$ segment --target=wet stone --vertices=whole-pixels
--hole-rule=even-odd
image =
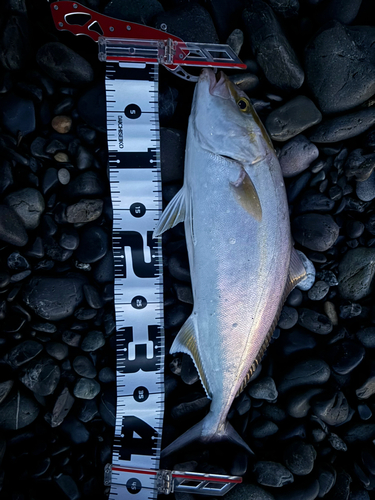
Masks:
[[[183,179],[183,169],[185,152],[186,138],[186,134],[180,130],[171,128],[162,127],[160,131],[161,149],[161,164],[162,182],[168,182],[179,181]]]
[[[64,434],[66,434],[70,441],[75,444],[81,444],[87,442],[90,436],[89,432],[85,426],[78,420],[74,417],[69,415],[64,421],[61,425],[61,429]]]
[[[349,373],[360,364],[363,359],[365,354],[365,350],[362,345],[350,340],[345,340],[336,343],[329,349],[329,357],[331,360],[331,365],[333,370],[340,375],[345,375]]]
[[[99,394],[100,390],[100,384],[92,379],[84,378],[80,378],[77,382],[73,390],[75,397],[80,399],[91,400],[95,398]]]
[[[333,328],[331,322],[328,317],[313,310],[305,308],[300,308],[299,313],[298,324],[303,327],[312,332],[317,333],[321,335],[325,335],[331,332]]]
[[[52,78],[62,83],[82,84],[86,84],[92,81],[94,76],[92,67],[85,59],[68,47],[59,42],[49,42],[40,47],[36,55],[36,60],[39,66]]]
[[[142,24],[149,25],[154,16],[164,11],[164,10],[161,4],[158,0],[149,0],[146,2],[142,0],[137,0],[130,3],[125,3],[120,0],[112,0],[105,6],[104,13],[108,16],[115,18],[133,22]]]
[[[81,376],[81,377],[90,378],[90,379],[96,377],[97,373],[96,369],[91,360],[88,358],[84,356],[78,356],[74,358],[73,363],[73,368],[77,374]]]
[[[55,359],[56,359],[60,361],[64,359],[68,356],[69,351],[67,345],[54,341],[50,341],[46,343],[46,350],[49,355]]]
[[[366,405],[364,404],[360,404],[357,406],[357,410],[359,415],[361,419],[365,421],[369,420],[372,416],[372,412],[370,408]]]
[[[347,444],[338,435],[334,433],[330,433],[328,437],[329,444],[331,445],[333,449],[342,452],[346,452],[348,448],[347,449]]]
[[[351,238],[359,238],[363,233],[365,227],[363,223],[357,220],[349,220],[346,225],[346,229],[347,235]]]
[[[256,479],[258,483],[265,486],[276,487],[280,488],[287,484],[294,482],[294,478],[291,472],[282,465],[278,463],[269,461],[258,461],[254,466],[254,472]]]
[[[252,383],[250,383],[247,389],[247,392],[252,398],[257,399],[269,401],[271,402],[277,400],[278,392],[274,380],[270,377],[265,377],[256,380]]]
[[[66,212],[67,222],[72,223],[84,223],[91,222],[99,218],[102,213],[103,207],[103,200],[90,200],[86,199],[80,201],[76,204],[70,205],[66,208]]]
[[[314,466],[314,462],[316,458],[317,454],[313,446],[303,441],[296,441],[287,446],[284,452],[284,463],[288,468],[294,475],[303,476],[307,475],[313,470]]]
[[[342,298],[349,300],[357,301],[370,294],[373,289],[373,279],[375,272],[375,249],[359,247],[348,251],[342,259],[339,265],[338,286],[339,292]]]
[[[365,348],[375,348],[375,327],[366,327],[356,332],[356,336],[359,341],[360,341]]]
[[[293,49],[290,45],[277,19],[270,6],[260,0],[256,0],[251,3],[251,8],[245,8],[242,14],[242,18],[244,25],[244,31],[250,41],[251,47],[257,62],[262,69],[268,81],[273,85],[282,89],[288,90],[297,89],[301,86],[304,80],[304,73],[302,68]]]
[[[365,180],[369,178],[375,167],[375,154],[363,154],[363,149],[354,149],[349,155],[345,164],[345,174],[348,179],[353,179],[360,182]]]
[[[311,213],[298,216],[292,221],[292,232],[293,236],[298,243],[307,248],[314,251],[323,252],[332,247],[336,240],[339,234],[339,227],[330,215],[329,215]]]
[[[286,143],[282,148],[279,156],[279,160],[282,171],[284,177],[292,177],[307,169],[314,160],[319,156],[319,149],[303,135],[299,134]]]
[[[30,266],[27,260],[18,252],[13,252],[8,256],[7,261],[7,265],[9,269],[16,271],[22,271],[28,269]]]
[[[256,485],[244,482],[239,484],[233,489],[226,494],[226,500],[274,500],[274,496],[269,492],[263,489]]]
[[[336,482],[332,489],[330,493],[330,498],[333,500],[348,500],[350,492],[350,485],[352,481],[351,476],[344,470],[337,473]]]
[[[277,390],[280,392],[285,392],[293,388],[305,385],[309,386],[314,385],[321,385],[328,381],[330,374],[330,368],[322,359],[309,359],[296,363],[282,378]]]
[[[74,403],[74,399],[66,386],[62,391],[57,398],[54,406],[52,412],[45,415],[45,419],[51,427],[57,427],[62,423],[72,407]]]
[[[0,429],[7,430],[19,430],[31,424],[37,417],[39,413],[39,406],[36,401],[23,391],[21,390],[10,391],[10,393],[0,405]]]
[[[50,236],[46,236],[44,239],[44,246],[45,254],[52,259],[59,262],[64,262],[70,258],[73,252],[70,250],[63,249],[57,242],[54,238]]]
[[[98,413],[98,408],[95,400],[91,399],[92,400],[81,400],[81,403],[77,416],[81,422],[85,422],[83,423],[90,422]]]
[[[336,479],[336,472],[334,468],[328,464],[324,463],[319,466],[318,471],[319,492],[318,497],[321,498],[325,496],[332,488],[335,483]]]
[[[98,376],[100,382],[105,383],[111,383],[116,381],[116,375],[114,371],[109,367],[105,367],[101,369]]]
[[[283,330],[287,330],[292,328],[297,323],[298,319],[298,313],[296,309],[292,307],[286,306],[285,305],[282,309],[278,323],[279,328]]]
[[[359,399],[367,399],[372,396],[375,392],[375,376],[373,375],[369,377],[368,377],[366,381],[355,391],[358,398]]]
[[[313,349],[316,345],[316,341],[313,336],[306,331],[298,328],[283,333],[281,341],[282,341],[282,350],[285,356],[289,356],[288,355],[308,349]]]
[[[324,281],[317,281],[313,286],[308,292],[308,296],[310,300],[316,301],[320,301],[321,300],[328,294],[329,290],[330,289],[329,284]]]
[[[108,249],[108,234],[100,227],[92,226],[83,230],[81,233],[79,246],[75,254],[77,259],[81,262],[90,264],[96,262],[102,258],[107,253]]]
[[[292,395],[288,398],[287,405],[287,413],[294,418],[303,418],[307,416],[311,407],[311,399],[318,394],[322,392],[322,388],[312,388],[310,389],[305,389],[299,390],[295,392],[293,391]]]
[[[23,370],[20,377],[21,382],[29,389],[39,396],[48,396],[54,392],[60,379],[60,369],[51,358],[43,357],[30,362]]]
[[[64,494],[66,498],[69,498],[69,500],[79,500],[81,497],[81,495],[77,486],[77,485],[72,477],[66,474],[59,474],[54,480]]]
[[[347,421],[350,413],[350,408],[347,400],[342,392],[339,391],[332,394],[328,393],[324,393],[314,397],[311,403],[312,410],[314,414],[327,424],[331,426],[338,426]]]
[[[303,197],[299,202],[296,207],[296,213],[316,212],[323,213],[331,212],[335,204],[334,201],[323,194],[314,190],[306,191]]]
[[[348,139],[355,137],[369,129],[375,122],[375,109],[372,108],[368,108],[325,120],[310,131],[308,137],[313,143],[332,143]]]
[[[286,141],[300,134],[305,130],[321,122],[322,116],[320,112],[309,98],[300,95],[294,98],[270,113],[265,120],[265,126],[272,139],[279,141]],[[312,145],[308,147],[312,151],[313,161],[318,155],[318,149]],[[307,146],[306,142],[311,142],[306,139],[305,146]]]
[[[89,126],[102,133],[106,133],[106,101],[104,80],[83,93],[79,100],[77,109],[80,116]]]
[[[77,231],[73,228],[66,228],[61,234],[58,242],[61,247],[67,250],[73,251],[77,249],[79,245],[79,236]]]
[[[16,346],[9,352],[8,357],[8,361],[13,367],[17,368],[28,362],[36,357],[43,349],[43,347],[40,343],[33,340],[28,340],[21,343]]]
[[[360,315],[362,312],[362,308],[360,304],[352,303],[351,304],[343,305],[340,306],[340,317],[344,319],[348,319],[353,318]]]
[[[86,352],[92,352],[97,350],[101,348],[105,343],[105,341],[103,333],[99,331],[90,331],[83,339],[81,345],[81,349]]]
[[[93,171],[86,171],[79,175],[67,185],[63,192],[69,197],[73,198],[91,196],[101,196],[104,191],[103,187],[103,183],[99,176],[97,172]]]
[[[102,299],[99,293],[99,291],[93,286],[88,284],[83,286],[83,293],[84,291],[85,298],[89,306],[94,309],[99,309],[104,306],[104,302]]]
[[[293,307],[297,307],[300,305],[301,305],[303,299],[302,292],[297,288],[296,288],[292,290],[292,291],[288,296],[286,303],[290,306]]]
[[[375,197],[375,172],[373,171],[369,177],[365,180],[361,182],[357,182],[356,187],[356,193],[359,199],[366,202],[368,201],[372,201]]]
[[[374,94],[375,90],[375,70],[373,54],[369,48],[371,44],[365,41],[370,36],[372,43],[375,38],[375,29],[368,27],[366,32],[362,27],[354,27],[344,26],[337,21],[330,23],[317,33],[306,47],[305,58],[306,80],[316,99],[321,110],[325,113],[338,113],[356,107]],[[338,19],[337,15],[342,11],[340,2],[340,7],[334,17]],[[345,80],[345,85],[341,84]],[[354,4],[358,2],[350,2]]]
[[[277,433],[280,428],[275,423],[270,421],[263,418],[259,418],[251,422],[250,435],[255,439],[264,439]]]
[[[0,241],[6,242],[15,246],[24,246],[28,241],[28,236],[23,224],[21,220],[14,210],[6,205],[0,205]]]
[[[111,427],[115,427],[116,403],[116,396],[114,391],[105,391],[100,397],[99,412],[104,421]]]
[[[35,131],[36,121],[34,104],[31,100],[20,97],[10,92],[4,96],[0,96],[0,121],[4,126],[14,137],[18,137],[18,135],[25,136]]]
[[[35,277],[31,279],[28,285],[24,287],[23,294],[23,300],[36,314],[45,319],[55,321],[66,318],[72,314],[77,306],[83,301],[83,295],[82,286],[85,280],[79,276],[67,276],[63,278],[41,277]]]

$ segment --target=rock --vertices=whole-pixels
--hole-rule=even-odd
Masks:
[[[336,472],[334,468],[328,464],[324,463],[319,466],[318,471],[319,492],[318,497],[321,498],[323,497],[331,490],[335,483],[336,479]]]
[[[17,213],[26,229],[36,229],[39,225],[41,216],[45,208],[44,198],[38,190],[30,187],[29,187],[13,192],[6,197],[4,201],[10,207]]]
[[[10,391],[10,394],[0,403],[0,429],[7,430],[16,430],[21,429],[31,424],[37,417],[39,413],[39,407],[34,398],[29,397],[24,391],[20,390]]]
[[[366,108],[325,120],[321,123],[312,129],[308,136],[311,141],[317,143],[332,143],[348,139],[355,137],[369,129],[375,122],[375,108]]]
[[[255,439],[264,439],[273,435],[278,432],[279,428],[275,423],[261,417],[256,419],[251,422],[250,435]]]
[[[259,78],[255,75],[251,73],[241,73],[239,74],[231,75],[229,78],[232,82],[238,86],[239,88],[245,92],[249,92],[253,90],[259,86]]]
[[[77,415],[80,421],[86,423],[86,422],[90,422],[97,414],[98,416],[98,409],[95,399],[90,399],[92,400],[80,400],[81,404],[80,405],[79,411]]]
[[[243,483],[239,484],[233,489],[226,494],[226,500],[274,500],[274,496],[269,492],[263,489],[256,485],[245,482],[241,482]]]
[[[330,289],[329,284],[324,281],[317,281],[313,286],[308,292],[308,296],[310,300],[316,301],[320,301],[321,300],[328,294],[329,290]]]
[[[69,170],[66,169],[66,168],[62,168],[58,170],[57,174],[59,182],[63,185],[65,185],[69,184],[70,180],[70,175]],[[68,160],[64,158],[64,161]],[[55,159],[57,159],[56,156]]]
[[[25,271],[25,270],[30,268],[30,264],[28,262],[25,257],[24,257],[18,252],[13,252],[8,256],[7,261],[7,265],[10,270],[17,271]]]
[[[265,377],[255,380],[254,382],[250,383],[247,389],[247,392],[252,398],[264,400],[272,402],[277,399],[278,394],[274,380],[270,377]]]
[[[352,303],[351,304],[340,306],[340,317],[344,319],[348,319],[353,318],[360,315],[362,312],[362,308],[360,304]]]
[[[77,306],[79,306],[83,299],[83,294],[82,287],[84,283],[84,279],[77,275],[71,275],[59,278],[47,277],[35,277],[30,280],[29,284],[24,287],[23,294],[23,300],[37,315],[47,320],[56,321],[66,318],[72,314]]]
[[[112,0],[104,7],[104,12],[106,15],[114,18],[141,24],[149,25],[154,16],[164,11],[164,10],[161,4],[158,0],[137,0],[130,3],[125,3],[121,0]]]
[[[339,283],[338,288],[340,294],[343,299],[357,301],[365,297],[371,293],[373,289],[373,279],[375,272],[375,249],[371,248],[358,247],[347,252],[342,259],[339,265],[339,272],[338,279]]]
[[[347,472],[343,470],[343,471],[338,472],[336,482],[331,491],[329,496],[331,500],[348,500],[350,492],[350,486],[352,479]]]
[[[54,392],[60,379],[60,369],[51,358],[43,357],[30,362],[23,370],[20,377],[21,382],[29,389],[39,396],[48,396]]]
[[[310,331],[321,335],[325,335],[331,332],[333,328],[331,322],[328,317],[313,310],[305,308],[300,308],[299,311],[298,324],[303,327]]]
[[[279,156],[279,160],[282,171],[284,177],[292,177],[307,169],[314,160],[319,156],[319,149],[303,135],[299,134],[294,137],[285,144],[282,148]]]
[[[293,328],[295,329],[285,332],[283,332],[281,340],[283,353],[287,356],[294,353],[299,352],[306,349],[312,349],[316,346],[316,342],[313,336],[303,329]]]
[[[297,253],[301,260],[306,271],[306,276],[302,281],[298,283],[297,288],[300,290],[304,291],[308,291],[313,285],[315,281],[315,277],[316,273],[314,265],[310,259],[308,259],[304,253],[298,250],[296,250]]]
[[[168,262],[168,269],[172,276],[178,280],[190,283],[191,282],[189,266],[187,254],[185,253],[174,253],[170,258]]]
[[[92,379],[84,378],[80,378],[77,382],[73,390],[75,397],[80,399],[91,400],[95,398],[99,394],[100,390],[100,384]]]
[[[87,90],[79,99],[77,109],[80,116],[89,126],[102,133],[106,133],[106,101],[104,81],[102,81],[93,87]]]
[[[99,261],[107,253],[108,249],[108,236],[106,232],[100,227],[95,226],[91,226],[84,229],[81,234],[79,246],[75,254],[77,258],[80,262],[87,263],[93,263]]]
[[[347,444],[353,444],[359,442],[365,443],[375,438],[375,424],[371,423],[355,423],[350,425],[349,429],[346,429],[345,434],[342,436]]]
[[[282,465],[278,463],[269,461],[258,461],[254,466],[254,471],[255,477],[258,483],[265,486],[277,487],[279,488],[294,481],[294,478],[291,472]]]
[[[369,178],[375,167],[375,153],[364,155],[362,149],[354,149],[349,155],[345,163],[345,174],[348,179],[354,178],[358,182],[364,181]]]
[[[244,36],[243,31],[239,29],[234,29],[230,34],[226,41],[226,45],[227,43],[238,56],[240,52],[244,41]]]
[[[113,283],[114,274],[113,255],[112,251],[108,251],[105,255],[95,266],[93,271],[93,275],[95,279],[98,283]]]
[[[73,361],[73,367],[76,373],[82,377],[88,378],[92,378],[96,377],[97,373],[96,369],[92,362],[87,357],[83,356],[76,356]]]
[[[374,348],[375,346],[375,327],[366,327],[356,332],[356,336],[359,341],[360,341],[365,348]]]
[[[61,429],[64,434],[66,434],[70,441],[75,444],[80,444],[85,443],[89,440],[90,434],[86,427],[78,420],[72,416],[68,416],[61,425]]]
[[[335,204],[333,200],[327,197],[323,194],[312,189],[305,191],[304,195],[296,206],[296,212],[300,214],[302,213],[315,212],[324,213],[332,211]]]
[[[312,176],[311,172],[307,171],[306,171],[300,175],[293,180],[287,187],[287,195],[289,203],[292,203],[300,194],[303,190],[309,183]]]
[[[292,395],[288,398],[287,405],[287,413],[294,418],[303,418],[307,416],[311,407],[311,399],[318,394],[322,392],[322,388],[312,388],[307,390],[305,389],[299,390],[296,392],[293,391]]]
[[[284,305],[281,311],[281,313],[278,321],[278,325],[280,329],[285,330],[291,329],[297,323],[298,319],[298,313],[296,309],[295,308]]]
[[[4,69],[12,71],[23,69],[26,65],[27,66],[30,55],[30,50],[29,27],[27,16],[13,12],[3,17],[2,27],[0,41],[0,62]]]
[[[314,462],[316,458],[317,454],[313,446],[302,441],[295,441],[286,447],[283,455],[285,464],[288,468],[294,475],[303,476],[307,475],[313,470],[314,466]]]
[[[10,92],[4,96],[0,96],[0,121],[11,134],[16,137],[19,135],[23,137],[33,132],[34,132],[36,126],[35,109],[34,104],[31,100],[22,98]]]
[[[99,196],[103,195],[104,191],[103,182],[98,173],[94,171],[85,171],[77,176],[77,177],[70,182],[64,190],[64,194],[68,197],[73,198],[82,198],[93,196]]]
[[[101,216],[103,207],[103,201],[98,199],[96,200],[92,200],[84,199],[73,205],[69,205],[66,209],[67,222],[72,223],[84,223],[91,222],[95,220]]]
[[[318,395],[312,399],[311,404],[312,410],[314,414],[327,424],[331,426],[337,426],[341,425],[347,421],[350,414],[350,408],[347,400],[342,392],[338,391],[333,393],[326,392]]]
[[[81,56],[65,45],[59,42],[48,42],[39,48],[36,55],[36,60],[39,66],[52,78],[58,82],[72,84],[86,84],[92,82],[94,75],[93,70],[90,64]]]
[[[323,113],[337,113],[351,109],[361,104],[373,95],[375,91],[375,74],[374,55],[365,41],[370,38],[372,42],[375,38],[375,27],[352,27],[344,26],[335,21],[324,26],[309,43],[305,51],[305,58],[306,80],[314,95]]]
[[[35,358],[43,349],[43,347],[40,343],[33,340],[27,340],[17,345],[9,352],[8,356],[8,360],[11,365],[15,368],[19,367]]]
[[[64,359],[68,356],[69,352],[68,347],[62,343],[53,341],[50,341],[46,343],[46,350],[49,355],[55,359],[56,359],[60,361]]]
[[[278,495],[278,500],[314,500],[317,498],[319,491],[319,484],[317,480],[310,480],[307,484],[303,484],[301,487],[296,484],[291,486],[287,486],[282,490],[280,495]]]
[[[266,128],[273,140],[280,141],[286,141],[296,136],[305,130],[321,122],[322,116],[320,112],[309,98],[300,95],[292,99],[280,107],[270,113],[267,117],[265,123]],[[318,155],[318,150],[311,145],[306,153],[314,160]],[[306,148],[306,142],[310,142],[305,138],[304,144]]]
[[[54,480],[66,497],[70,500],[79,500],[81,497],[81,495],[77,486],[77,485],[72,477],[66,474],[62,474],[60,473]]]
[[[71,130],[72,124],[72,119],[70,116],[62,115],[58,115],[53,118],[51,124],[52,128],[57,132],[61,134],[66,134]]]
[[[287,372],[281,379],[278,389],[279,392],[285,392],[290,389],[301,386],[321,385],[328,381],[330,374],[330,368],[322,359],[308,359],[303,361],[298,362],[290,369]]]
[[[286,302],[289,306],[293,307],[297,307],[300,305],[301,305],[303,298],[302,293],[298,288],[294,288],[290,294],[289,294]]]
[[[108,367],[105,367],[101,369],[98,376],[100,382],[105,383],[109,383],[116,382],[116,375],[112,368]]]
[[[192,42],[211,43],[219,43],[219,38],[216,32],[214,24],[207,10],[197,3],[193,3],[177,7],[166,12],[163,12],[155,16],[153,20],[153,26],[160,30],[164,24],[166,31],[179,37],[183,40],[188,40]]]
[[[359,415],[361,419],[365,421],[370,419],[372,416],[372,412],[368,405],[362,404],[358,404],[357,409]]]
[[[242,14],[242,18],[245,29],[245,33],[250,41],[252,50],[257,62],[262,69],[268,81],[277,87],[286,90],[299,89],[304,81],[304,73],[293,49],[290,45],[277,20],[270,6],[261,0],[253,0],[249,6],[245,8]]]
[[[375,392],[375,376],[373,375],[369,377],[368,377],[364,384],[355,391],[358,398],[359,399],[367,399],[372,396]]]
[[[301,215],[295,218],[292,223],[292,232],[293,236],[298,243],[307,248],[314,251],[323,252],[332,247],[336,240],[339,234],[339,227],[330,215],[310,213]]]
[[[27,244],[28,236],[22,223],[21,220],[14,210],[6,205],[0,205],[0,241],[4,241],[18,247],[21,247]]]
[[[45,419],[51,427],[55,427],[59,426],[63,422],[73,405],[75,400],[71,395],[67,387],[65,387],[57,398],[54,406],[52,412],[45,415]]]
[[[95,351],[99,349],[104,345],[105,345],[105,341],[103,333],[99,331],[90,331],[83,339],[81,345],[81,349],[86,352],[91,352]]]
[[[0,160],[0,194],[4,193],[13,183],[13,174],[10,162],[6,160]]]
[[[372,201],[375,197],[375,172],[373,171],[370,176],[366,180],[359,182],[356,183],[356,193],[359,199],[366,202],[368,201]]]
[[[273,11],[278,13],[282,17],[287,19],[295,17],[298,15],[299,7],[299,0],[270,0],[270,6],[272,7]]]
[[[349,373],[360,364],[363,359],[365,354],[365,350],[362,345],[350,340],[344,340],[335,343],[330,349],[328,354],[331,360],[331,366],[335,372],[341,375],[345,375]]]
[[[61,247],[67,250],[73,251],[77,249],[79,245],[79,236],[77,231],[73,228],[65,228],[61,234],[60,237],[59,242],[58,242]]]

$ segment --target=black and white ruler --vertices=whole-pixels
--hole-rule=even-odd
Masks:
[[[156,473],[159,468],[164,407],[164,388],[163,377],[164,355],[162,258],[161,239],[153,239],[152,234],[162,209],[160,157],[160,137],[158,113],[158,64],[107,62],[106,76],[107,132],[108,140],[109,172],[113,210],[113,236],[115,307],[117,334],[116,341],[117,349],[117,408],[112,463],[112,470],[110,500],[135,497],[140,500],[157,498]]]

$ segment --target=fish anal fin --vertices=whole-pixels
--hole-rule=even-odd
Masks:
[[[197,332],[195,322],[193,316],[190,316],[183,325],[176,337],[171,347],[170,351],[171,355],[178,352],[182,352],[190,355],[198,372],[201,381],[207,395],[211,399],[212,395],[210,390],[208,381],[198,347]]]
[[[185,220],[186,213],[186,209],[185,190],[183,186],[169,203],[163,212],[158,222],[153,234],[153,238],[158,237],[167,230],[175,226],[179,223]]]
[[[294,248],[292,248],[290,261],[289,272],[284,291],[275,317],[255,360],[253,362],[240,387],[236,395],[236,397],[241,394],[249,382],[251,377],[260,363],[272,337],[274,331],[277,325],[281,312],[283,306],[287,297],[297,284],[304,279],[306,275],[306,271],[300,258]]]
[[[259,197],[255,187],[249,176],[246,171],[242,169],[238,180],[230,183],[231,190],[236,200],[244,210],[246,210],[256,221],[260,222],[262,219],[262,209]]]

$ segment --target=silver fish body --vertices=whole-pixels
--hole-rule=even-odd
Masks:
[[[194,302],[193,312],[174,341],[170,353],[185,352],[192,356],[207,394],[212,400],[209,413],[198,426],[170,446],[172,451],[198,438],[204,441],[228,438],[249,450],[228,424],[226,417],[235,396],[243,388],[267,346],[286,296],[293,287],[304,275],[304,269],[292,246],[287,198],[280,166],[269,139],[251,107],[244,112],[240,107],[251,106],[246,96],[222,75],[218,82],[212,70],[204,69],[195,90],[187,137],[184,183],[181,190],[165,211],[156,230],[157,235],[184,219]],[[290,270],[291,260],[294,268]]]

